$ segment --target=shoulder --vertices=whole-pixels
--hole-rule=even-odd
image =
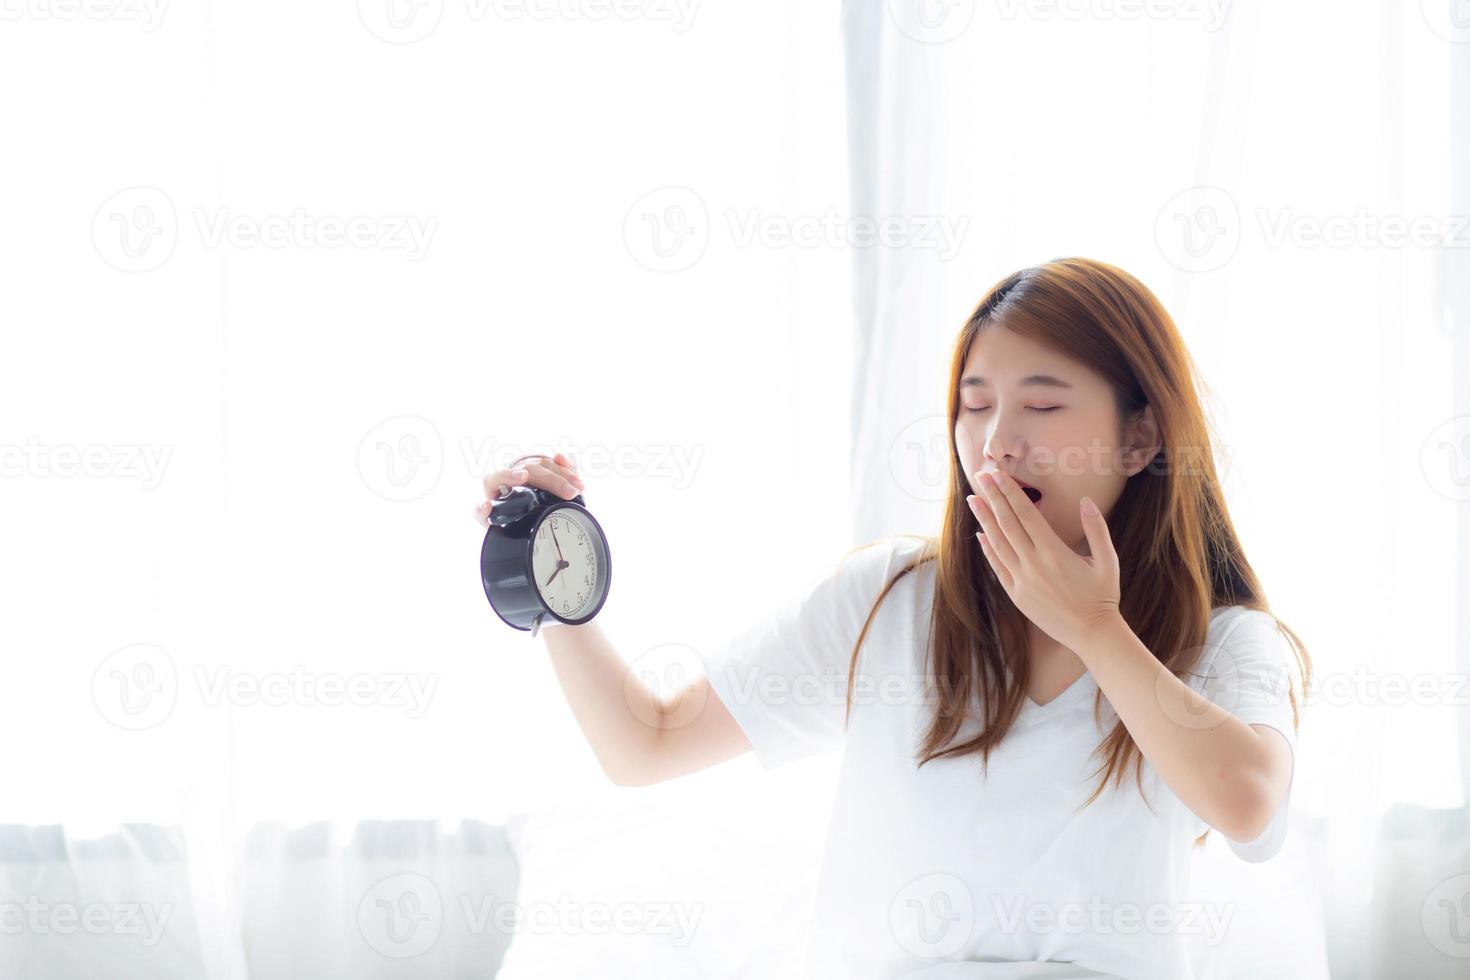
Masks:
[[[1278,660],[1290,658],[1290,643],[1277,618],[1269,612],[1240,605],[1234,605],[1212,609],[1206,639],[1206,656],[1250,656],[1256,659]]]
[[[1194,671],[1195,686],[1209,687],[1209,695],[1228,709],[1250,703],[1289,705],[1290,693],[1300,679],[1295,649],[1275,616],[1269,612],[1238,605],[1213,609],[1203,652]]]
[[[895,581],[907,570],[924,571],[933,562],[925,560],[934,557],[936,540],[908,533],[880,538],[857,546],[841,556],[830,573],[831,577],[841,582],[847,589],[865,597],[874,598],[891,582]]]
[[[922,606],[920,584],[933,562],[924,560],[935,546],[934,540],[912,535],[895,535],[876,539],[851,548],[831,561],[823,562],[821,570],[811,578],[799,601],[800,607],[818,611],[829,610],[844,622],[851,621],[861,624],[874,610],[879,598],[883,597],[882,607],[887,607],[899,595],[903,595],[905,608]]]

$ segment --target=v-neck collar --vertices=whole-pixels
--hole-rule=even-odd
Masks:
[[[1095,681],[1090,671],[1085,671],[1059,694],[1044,704],[1039,704],[1023,693],[1022,706],[1017,716],[1015,724],[1023,727],[1046,719],[1066,709],[1081,699],[1090,695],[1097,689]]]

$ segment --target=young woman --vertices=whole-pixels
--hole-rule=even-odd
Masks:
[[[856,549],[799,595],[710,657],[707,676],[667,703],[625,677],[625,665],[596,625],[549,628],[546,641],[571,707],[607,774],[620,785],[648,785],[751,751],[767,769],[829,747],[845,749],[809,939],[807,974],[820,977],[1152,978],[1186,980],[1228,930],[1233,908],[1187,902],[1190,845],[1215,828],[1245,860],[1266,860],[1282,846],[1294,766],[1298,688],[1310,682],[1310,660],[1298,638],[1272,615],[1227,514],[1191,360],[1170,317],[1145,286],[1115,266],[1066,258],[1009,275],[984,297],[956,339],[948,383],[952,484],[938,539],[900,535]],[[486,478],[487,497],[502,484],[529,483],[573,497],[583,486],[568,458],[559,457]]]

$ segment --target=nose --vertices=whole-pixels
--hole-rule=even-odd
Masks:
[[[983,452],[986,460],[998,464],[1008,460],[1018,461],[1024,458],[1027,447],[1024,434],[1014,420],[1014,415],[1001,416],[997,411],[993,416],[994,422],[987,433],[984,443]]]

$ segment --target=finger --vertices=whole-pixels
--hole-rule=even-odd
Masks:
[[[493,502],[499,499],[499,487],[504,486],[512,487],[525,484],[530,478],[529,471],[523,467],[519,467],[512,469],[506,469],[498,470],[484,478],[483,483],[485,495],[488,501]]]
[[[983,533],[977,533],[976,537],[979,541],[983,552],[989,563],[1003,587],[1009,595],[1012,589],[1013,577],[1004,567],[996,554],[988,536]]]
[[[998,472],[994,474],[1002,496],[1010,506],[1020,525],[1024,528],[1030,542],[1038,548],[1051,544],[1049,539],[1057,537],[1045,518],[1015,480],[1008,475]]]
[[[529,476],[523,481],[529,486],[534,486],[561,495],[569,500],[586,487],[580,476],[545,455],[537,455],[516,462],[516,467],[525,471]]]
[[[576,496],[585,486],[578,476],[559,464],[545,459],[529,460],[524,465],[531,473],[530,484],[561,495],[569,499]]]
[[[983,499],[989,505],[1001,532],[1018,555],[1024,558],[1035,548],[1029,534],[1021,523],[1013,507],[998,484],[982,478]]]
[[[989,507],[984,499],[976,495],[970,495],[968,499],[991,545],[1007,572],[1013,572],[1020,567],[1019,557],[1014,549],[997,523],[993,510]]]
[[[1115,577],[1119,572],[1119,559],[1113,544],[1106,520],[1090,497],[1084,497],[1081,503],[1081,521],[1095,566],[1106,570]]]
[[[565,454],[559,453],[553,458],[563,469],[566,477],[580,490],[585,490],[585,483],[577,471],[575,460]]]
[[[549,459],[542,458],[531,461],[536,465],[543,467],[565,480],[570,482],[580,490],[585,489],[585,484],[575,470],[569,458],[563,454],[558,453]]]
[[[487,500],[482,502],[474,509],[474,516],[477,522],[484,528],[488,528],[489,524],[488,518],[493,508],[491,501]]]

